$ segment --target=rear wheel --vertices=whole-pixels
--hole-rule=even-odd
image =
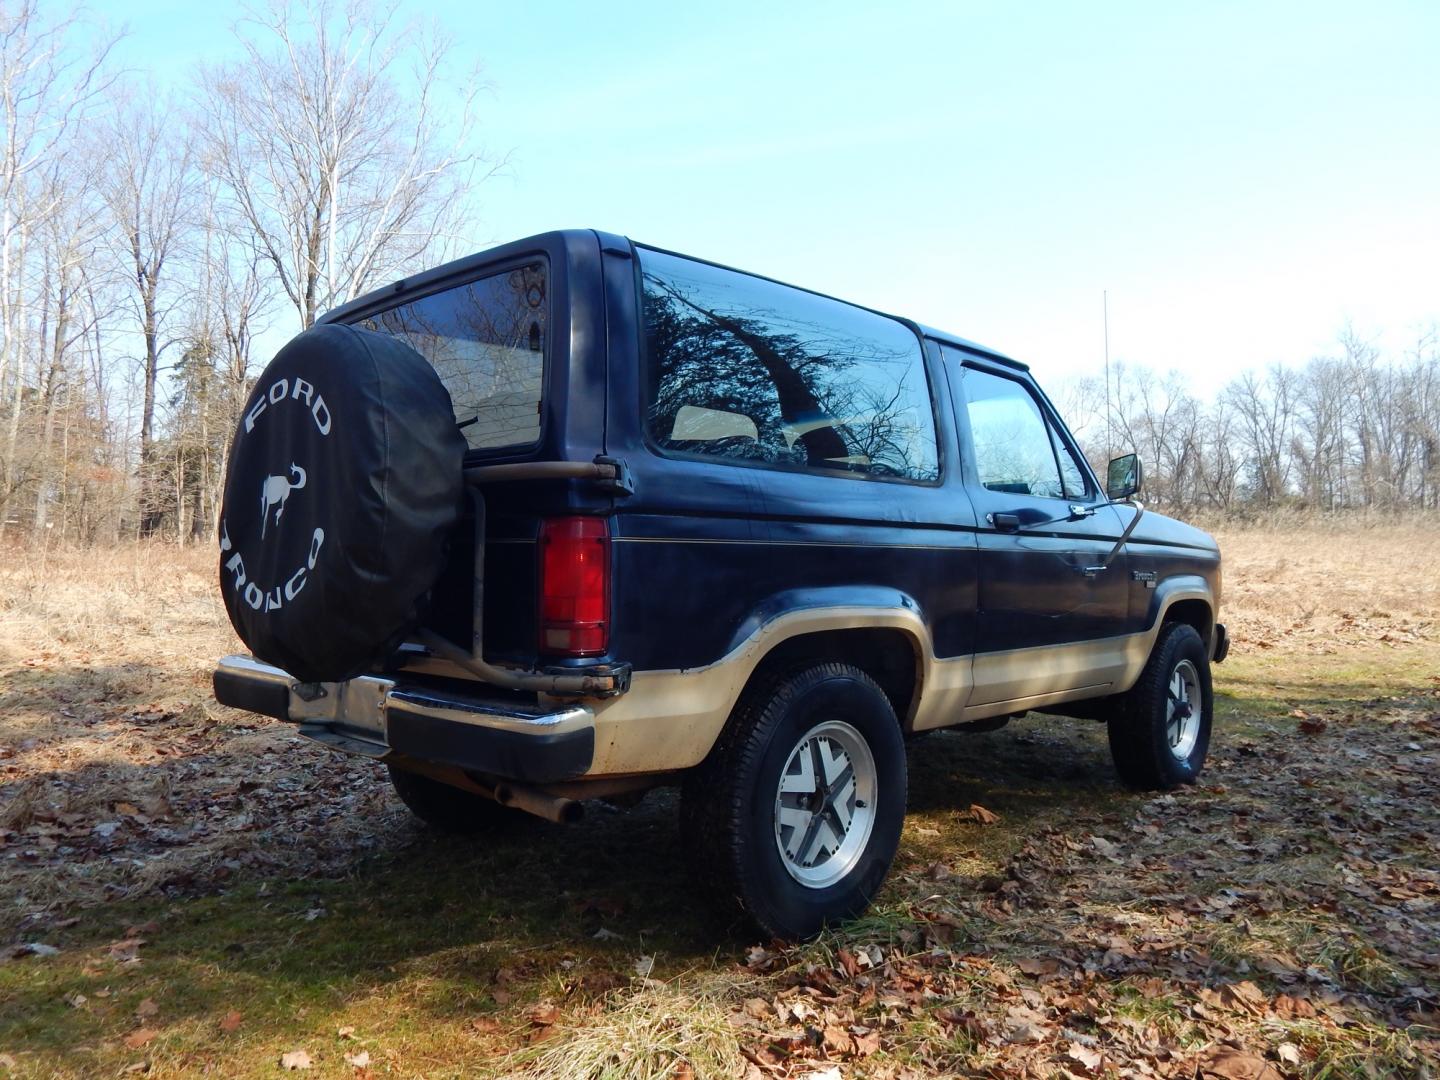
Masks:
[[[450,785],[420,774],[389,766],[390,780],[397,794],[411,812],[429,826],[440,831],[457,834],[474,834],[498,830],[521,823],[529,815],[503,806],[494,800]]]
[[[1126,785],[1143,790],[1165,789],[1196,781],[1207,756],[1213,717],[1213,697],[1208,654],[1199,633],[1189,624],[1173,623],[1164,626],[1145,668],[1134,688],[1121,699],[1119,711],[1108,720],[1109,743],[1117,770]]]
[[[906,770],[903,737],[887,697],[867,674],[851,666],[828,662],[749,688],[708,760],[686,777],[681,810],[687,843],[700,873],[711,880],[718,894],[734,899],[765,931],[782,938],[804,938],[864,910],[883,881],[897,849],[906,802]]]

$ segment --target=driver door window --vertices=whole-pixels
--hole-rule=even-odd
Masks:
[[[1057,498],[1064,497],[1075,484],[1075,476],[1062,479],[1050,428],[1032,395],[1018,382],[971,368],[962,368],[962,381],[974,449],[975,463],[980,483],[989,490],[1013,494]],[[1073,461],[1069,462],[1072,471],[1078,474]]]

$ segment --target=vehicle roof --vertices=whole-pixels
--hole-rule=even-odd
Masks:
[[[989,347],[944,331],[938,330],[922,324],[917,324],[924,335],[943,344],[952,345],[981,354],[987,358],[1022,371],[1029,371],[1029,365]]]
[[[574,241],[584,237],[598,237],[603,249],[618,243],[647,247],[657,251],[664,249],[603,231],[571,229],[551,231],[526,237],[462,257],[373,290],[326,312],[316,321],[324,323],[342,321],[352,314],[374,307],[401,292],[425,291],[451,278],[460,278],[490,262],[518,256],[536,248]],[[998,351],[970,340],[916,323],[909,318],[886,312],[877,312],[914,326],[925,337],[974,352],[1019,370],[1028,371],[1027,365]],[[809,289],[804,290],[862,308],[867,306]],[[714,265],[763,278],[767,276],[701,259]],[[671,252],[686,258],[701,258],[683,253]]]

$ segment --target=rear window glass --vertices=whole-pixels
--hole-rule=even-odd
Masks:
[[[360,325],[404,339],[432,364],[451,395],[456,421],[472,450],[534,444],[540,437],[541,404],[548,325],[548,282],[544,264],[534,263],[500,272],[384,311],[363,321]]]
[[[641,248],[647,371],[646,425],[651,439],[664,451],[792,467],[838,470],[921,481],[938,480],[938,458],[930,394],[919,339],[900,322],[853,306],[756,277]]]

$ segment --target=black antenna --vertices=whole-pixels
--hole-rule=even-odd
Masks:
[[[1105,389],[1105,411],[1107,442],[1107,459],[1114,456],[1114,437],[1111,404],[1111,393],[1110,370],[1108,342],[1108,290],[1103,290],[1102,295],[1102,313],[1104,332],[1104,367]]]

